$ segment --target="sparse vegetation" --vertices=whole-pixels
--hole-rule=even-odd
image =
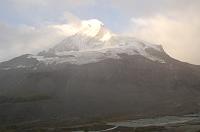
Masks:
[[[38,101],[51,99],[51,97],[47,95],[31,95],[33,96],[18,97],[14,97],[0,96],[0,104],[9,103],[18,103],[29,102],[33,102]]]

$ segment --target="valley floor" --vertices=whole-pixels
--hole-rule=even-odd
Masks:
[[[155,118],[132,120],[116,122],[106,123],[93,123],[85,125],[69,127],[58,124],[56,125],[58,126],[47,126],[43,127],[39,126],[31,126],[30,124],[26,126],[22,125],[23,126],[11,126],[6,128],[2,128],[1,127],[0,132],[200,132],[200,117],[199,113],[194,115],[178,116],[170,116]]]

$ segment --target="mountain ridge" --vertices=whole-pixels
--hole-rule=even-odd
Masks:
[[[51,64],[58,64],[67,63],[80,65],[89,63],[93,63],[110,58],[116,59],[120,59],[119,54],[139,55],[143,56],[153,61],[156,61],[161,63],[165,63],[165,60],[161,57],[151,52],[151,51],[156,52],[160,52],[160,53],[164,52],[162,46],[151,44],[137,39],[132,37],[125,36],[121,36],[113,33],[105,27],[103,23],[97,20],[94,19],[86,21],[82,21],[78,32],[68,37],[53,47],[49,49],[42,51],[35,55],[28,55],[25,59],[22,54],[23,61],[31,61],[31,60],[35,62],[38,61],[38,65],[41,63],[48,65]],[[24,62],[15,66],[15,68],[23,68],[30,67],[30,65],[24,65]],[[12,66],[10,67],[5,64],[3,69],[7,70],[12,68]]]

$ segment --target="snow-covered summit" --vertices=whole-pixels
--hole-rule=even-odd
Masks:
[[[93,37],[94,37],[99,40],[101,41],[105,41],[109,40],[112,36],[112,33],[106,28],[105,28],[104,24],[100,21],[96,19],[93,19],[89,20],[85,20],[81,22],[81,27],[78,33],[76,33],[84,36]]]
[[[72,51],[77,51],[90,50],[94,50],[103,48],[107,45],[104,45],[114,36],[116,36],[108,29],[107,29],[101,21],[94,19],[90,19],[92,20],[85,20],[81,22],[81,24],[80,28],[75,35],[74,33],[73,35],[68,37],[51,49],[52,50],[56,51],[54,52]]]
[[[35,56],[30,56],[30,58],[35,58],[41,62],[45,62],[47,64],[56,64],[65,63],[78,64],[78,65],[97,62],[103,60],[110,58],[116,59],[120,59],[120,54],[139,55],[144,57],[153,61],[157,61],[164,64],[165,60],[162,57],[151,53],[148,51],[150,50],[154,52],[162,53],[163,51],[162,47],[158,45],[151,44],[137,39],[132,37],[118,35],[113,33],[108,29],[107,29],[103,23],[95,19],[91,20],[86,20],[82,21],[79,31],[75,34],[66,38],[64,40],[47,51],[42,52]]]

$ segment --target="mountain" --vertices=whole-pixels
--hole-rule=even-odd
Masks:
[[[103,118],[108,119],[112,118],[121,119],[131,119],[141,117],[151,117],[165,115],[178,115],[199,112],[200,106],[200,66],[193,65],[176,60],[167,55],[161,45],[156,45],[131,37],[118,35],[113,33],[105,27],[103,23],[97,20],[81,21],[81,26],[79,31],[71,36],[69,36],[58,44],[51,48],[43,51],[36,55],[28,54],[20,56],[5,62],[0,63],[0,124],[20,123],[25,122],[60,121],[64,120],[70,123],[73,122],[78,123]]]

